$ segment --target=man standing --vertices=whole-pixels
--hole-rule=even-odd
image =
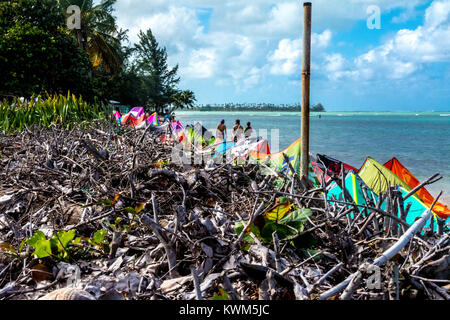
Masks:
[[[235,144],[242,135],[244,131],[244,128],[241,126],[239,118],[238,120],[236,120],[235,126],[233,128],[233,142],[234,140]]]
[[[216,137],[217,139],[226,140],[227,133],[227,129],[225,124],[225,120],[223,118],[219,124],[218,124],[216,132]]]

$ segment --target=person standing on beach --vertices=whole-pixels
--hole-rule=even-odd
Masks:
[[[251,127],[251,123],[249,122],[247,122],[247,125],[244,131],[244,134],[245,138],[249,138],[252,134],[253,132],[253,128]]]
[[[238,120],[236,120],[235,126],[233,128],[233,142],[234,140],[235,144],[242,135],[244,131],[244,128],[241,126],[239,118]]]
[[[225,120],[223,118],[219,124],[218,124],[216,132],[216,136],[217,138],[225,141],[227,134],[227,128],[225,124]]]
[[[163,122],[170,122],[170,118],[171,116],[168,111],[167,108],[164,113],[164,117]]]

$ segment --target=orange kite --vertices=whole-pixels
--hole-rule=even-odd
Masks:
[[[410,187],[413,189],[420,184],[419,180],[404,166],[394,157],[388,162],[384,166],[390,170],[402,180]],[[431,206],[435,199],[428,191],[424,186],[416,192],[416,193],[423,202],[429,207]],[[449,218],[450,214],[450,209],[442,203],[437,202],[433,208],[433,212],[443,219]]]

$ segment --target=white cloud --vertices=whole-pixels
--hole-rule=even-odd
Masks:
[[[425,16],[425,26],[428,28],[433,29],[440,25],[445,23],[449,24],[450,12],[450,0],[444,0],[442,1],[434,1],[431,5],[426,11]]]
[[[203,31],[203,27],[199,25],[199,22],[195,10],[183,7],[179,7],[169,6],[166,11],[159,12],[148,16],[144,15],[136,21],[134,25],[130,30],[130,41],[133,43],[138,41],[137,35],[140,30],[145,31],[150,28],[159,42],[168,47],[170,46],[174,47],[178,50],[183,51],[188,46],[192,47],[198,44],[198,41]]]
[[[273,64],[270,70],[271,74],[278,75],[289,75],[295,73],[298,69],[300,56],[301,52],[300,45],[300,40],[283,39],[279,42],[278,47],[273,54],[268,57],[269,62]]]
[[[335,74],[327,76],[332,80],[339,80],[345,78],[350,78],[354,80],[394,79],[403,79],[422,69],[424,63],[441,62],[450,62],[450,0],[435,1],[427,8],[425,15],[425,21],[423,26],[418,26],[415,30],[403,29],[398,31],[394,36],[387,40],[381,45],[359,56],[353,61],[353,65],[345,60],[342,56],[336,54],[328,56],[325,62],[327,71]]]
[[[181,79],[186,83],[191,79],[210,79],[212,84],[233,85],[241,91],[260,85],[270,75],[289,76],[286,83],[301,72],[302,3],[294,0],[260,0],[256,1],[224,0],[117,0],[118,25],[129,30],[130,42],[137,42],[137,31],[151,28],[159,43],[167,47],[170,65],[179,63]],[[450,60],[450,45],[449,16],[450,0],[434,1],[426,11],[424,25],[412,30],[404,29],[399,31],[380,45],[354,59],[330,51],[333,34],[352,27],[358,21],[364,21],[367,17],[366,7],[374,4],[380,7],[383,14],[399,8],[399,17],[392,19],[397,22],[406,21],[418,12],[416,8],[430,0],[343,0],[331,5],[329,0],[313,0],[313,27],[312,46],[313,54],[312,69],[333,81],[348,79],[356,81],[387,78],[402,79],[416,73],[425,63]],[[206,29],[203,12],[210,12],[211,16]]]
[[[269,63],[271,64],[270,73],[276,75],[291,75],[299,72],[301,65],[302,41],[301,39],[282,39],[279,43],[277,48],[273,53],[269,54],[268,59]],[[314,55],[320,55],[322,50],[326,48],[331,43],[332,34],[330,30],[326,30],[320,34],[313,33],[311,39],[312,47],[312,51],[314,51]]]
[[[184,74],[192,78],[211,78],[214,74],[215,68],[217,61],[216,53],[214,49],[200,49],[192,51],[190,58],[189,63],[185,70],[182,70]]]

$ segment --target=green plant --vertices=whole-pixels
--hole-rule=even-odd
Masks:
[[[132,215],[132,216],[130,220],[130,224],[122,224],[123,218],[121,217],[117,217],[114,222],[113,224],[105,220],[103,222],[111,231],[116,232],[114,231],[119,231],[122,233],[129,233],[132,227],[136,226],[137,225],[137,221],[136,216],[145,208],[146,204],[147,203],[138,203],[136,207],[134,208],[130,207],[126,207],[124,210],[128,213]]]
[[[259,218],[258,223],[252,223],[245,231],[246,233],[243,238],[244,250],[248,250],[249,246],[255,242],[253,236],[267,244],[273,242],[272,233],[276,232],[280,240],[290,241],[300,234],[304,229],[304,224],[312,214],[311,209],[295,209],[287,198],[280,198],[276,205],[272,208],[265,212],[263,216]],[[238,236],[244,231],[244,226],[242,222],[237,222],[234,227],[235,231]],[[296,246],[291,241],[291,245]]]
[[[59,231],[54,234],[52,238],[47,239],[44,233],[39,230],[31,237],[27,241],[28,244],[36,250],[32,253],[39,258],[52,257],[59,261],[66,261],[70,258],[68,246],[70,242],[74,239],[75,235],[75,230],[65,231]]]
[[[23,130],[35,126],[49,127],[53,125],[60,125],[69,129],[77,125],[84,125],[89,122],[96,119],[108,119],[102,104],[89,104],[80,97],[77,97],[69,92],[66,96],[58,95],[42,97],[40,96],[32,97],[29,101],[21,100],[17,98],[11,104],[4,100],[0,103],[0,131],[8,134]]]
[[[226,291],[219,286],[219,293],[214,294],[211,300],[219,301],[224,300],[231,300],[229,296]]]
[[[105,229],[101,229],[97,231],[96,231],[92,237],[93,238],[79,237],[75,238],[73,242],[74,244],[82,247],[83,246],[83,242],[85,242],[90,245],[96,249],[100,250],[103,254],[107,254],[109,251],[110,242],[106,239],[106,236],[108,231]],[[89,248],[87,251],[91,251]]]

